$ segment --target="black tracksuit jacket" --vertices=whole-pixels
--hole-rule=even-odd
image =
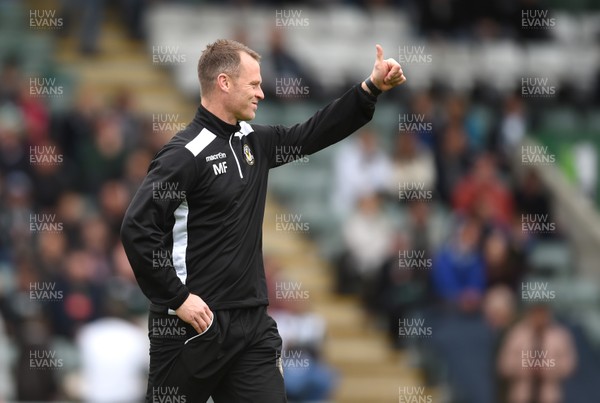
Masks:
[[[292,152],[296,158],[312,154],[343,139],[371,120],[377,99],[356,85],[339,98],[318,111],[305,122],[290,127],[257,125],[240,122],[236,125],[225,123],[200,105],[192,122],[175,136],[156,154],[149,167],[147,175],[128,207],[121,227],[121,238],[128,258],[140,287],[150,300],[152,310],[178,309],[190,293],[200,296],[212,310],[252,307],[269,304],[262,255],[262,229],[269,169],[290,161]]]

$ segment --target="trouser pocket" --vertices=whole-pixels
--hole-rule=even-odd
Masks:
[[[182,365],[189,376],[196,378],[206,378],[212,376],[218,369],[216,362],[221,353],[222,337],[218,312],[213,312],[213,320],[210,325],[204,332],[193,334],[185,340],[181,348],[179,356]]]

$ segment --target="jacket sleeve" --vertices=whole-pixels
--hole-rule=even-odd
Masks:
[[[189,295],[188,289],[177,275],[173,262],[178,257],[173,255],[173,228],[176,221],[175,212],[182,203],[187,203],[185,196],[197,177],[196,166],[193,155],[184,147],[172,147],[161,150],[151,163],[147,175],[131,202],[125,214],[121,229],[121,238],[127,256],[142,291],[153,303],[173,309],[177,309]]]
[[[357,84],[349,90],[342,96],[316,112],[313,116],[306,121],[289,127],[280,125],[274,126],[263,126],[264,132],[259,137],[270,160],[270,167],[276,167],[306,155],[310,155],[331,145],[347,137],[372,119],[375,109],[376,97],[366,92]]]

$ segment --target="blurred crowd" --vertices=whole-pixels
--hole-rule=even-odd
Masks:
[[[144,176],[152,156],[170,138],[169,134],[153,132],[150,120],[137,112],[132,98],[126,89],[108,103],[98,99],[93,91],[82,87],[73,106],[62,112],[51,112],[46,98],[33,98],[28,91],[29,81],[22,76],[18,61],[8,59],[0,73],[0,232],[0,304],[2,341],[11,344],[7,359],[2,360],[0,399],[9,397],[24,401],[49,401],[70,395],[100,401],[137,397],[145,387],[133,387],[126,382],[133,374],[142,381],[147,364],[147,332],[135,322],[147,311],[147,301],[139,290],[119,239],[121,220],[131,198]],[[39,361],[45,370],[31,370],[31,353],[42,350],[58,356],[54,361]],[[71,379],[70,375],[83,368],[81,379]],[[114,379],[122,388],[104,387]]]
[[[550,301],[528,302],[522,298],[522,288],[531,276],[530,255],[533,246],[544,241],[565,242],[552,208],[552,200],[535,167],[522,165],[520,142],[530,123],[526,104],[517,95],[507,94],[493,110],[497,112],[486,125],[479,124],[480,106],[463,94],[424,91],[413,95],[401,122],[420,121],[420,126],[401,125],[391,148],[381,144],[382,136],[369,126],[338,149],[333,163],[334,181],[331,210],[339,213],[344,247],[336,262],[338,293],[359,295],[366,311],[386,328],[392,347],[414,351],[416,365],[422,367],[431,385],[452,384],[454,401],[477,402],[562,402],[561,384],[574,370],[577,355],[569,331],[553,318]],[[542,367],[524,368],[521,353],[538,352],[555,364],[550,370]],[[525,223],[533,220],[529,217],[543,217],[552,230],[530,231]],[[450,375],[440,374],[440,368],[446,368]]]

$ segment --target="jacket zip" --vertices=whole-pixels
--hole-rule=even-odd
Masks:
[[[244,179],[243,178],[243,176],[240,164],[236,154],[232,146],[232,142],[231,142],[234,135],[235,134],[231,134],[229,141],[229,145],[232,152],[234,156],[236,163],[238,167],[240,178]]]

